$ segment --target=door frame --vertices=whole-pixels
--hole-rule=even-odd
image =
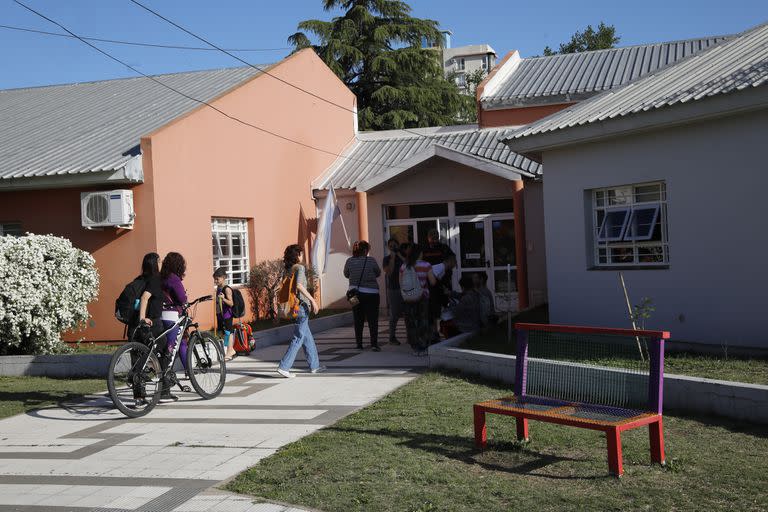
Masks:
[[[457,254],[457,270],[456,275],[459,276],[464,272],[477,272],[484,270],[488,276],[488,287],[494,295],[495,300],[501,293],[496,292],[495,272],[501,270],[507,270],[507,265],[499,266],[494,265],[493,231],[492,222],[498,220],[510,220],[515,221],[514,213],[500,213],[498,214],[484,214],[455,217],[455,223],[457,234],[456,238]],[[462,268],[461,264],[462,260],[462,252],[460,232],[460,224],[468,222],[483,222],[486,263],[481,267],[476,267]],[[510,307],[517,303],[517,292],[511,292],[510,299]],[[511,270],[516,272],[517,268],[517,261],[516,264],[511,266]],[[512,283],[516,287],[516,281]]]

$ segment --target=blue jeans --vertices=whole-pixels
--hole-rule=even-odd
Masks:
[[[279,364],[279,368],[288,371],[292,367],[299,350],[303,346],[304,353],[311,370],[317,369],[320,365],[318,353],[313,336],[308,326],[309,315],[308,306],[303,304],[299,309],[298,317],[295,322],[295,327],[293,337],[285,354]]]

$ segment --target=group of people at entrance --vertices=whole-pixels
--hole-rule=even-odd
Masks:
[[[399,318],[405,318],[407,340],[417,356],[425,355],[429,345],[440,340],[440,335],[448,337],[461,332],[470,332],[481,328],[494,318],[493,297],[486,285],[487,277],[485,273],[463,275],[459,281],[462,293],[455,293],[452,286],[453,272],[457,263],[455,254],[448,246],[440,241],[438,230],[430,230],[425,246],[410,242],[400,244],[395,238],[388,241],[388,252],[382,262],[386,285],[389,316],[389,344],[401,345],[395,334]],[[347,296],[353,306],[356,347],[362,351],[364,325],[368,323],[372,351],[380,351],[378,327],[380,296],[378,281],[382,271],[375,259],[369,256],[370,246],[365,240],[354,243],[352,257],[346,261],[343,274],[350,281]]]

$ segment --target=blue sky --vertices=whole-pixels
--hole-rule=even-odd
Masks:
[[[601,21],[615,25],[624,45],[734,33],[768,20],[768,0],[705,0],[691,1],[647,0],[642,3],[616,0],[579,2],[558,0],[539,1],[491,0],[476,2],[449,0],[410,0],[414,15],[439,20],[441,27],[453,30],[453,45],[489,43],[501,56],[514,48],[524,56],[540,54],[545,44],[554,48],[588,24],[596,25]],[[219,45],[231,48],[283,48],[299,21],[310,18],[328,19],[330,15],[321,9],[321,0],[285,0],[278,2],[263,0],[144,0],[146,4]],[[0,89],[135,76],[133,72],[110,60],[75,40],[0,29]],[[104,38],[181,45],[203,46],[199,42],[125,0],[21,0],[81,35]],[[130,47],[100,44],[104,49],[148,74],[241,65],[229,57],[218,53]],[[58,28],[26,11],[11,0],[0,0],[0,24],[60,32]],[[238,54],[251,63],[275,62],[287,54],[287,50]]]

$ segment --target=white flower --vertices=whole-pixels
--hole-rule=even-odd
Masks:
[[[61,350],[60,333],[84,326],[89,317],[87,305],[98,296],[99,278],[93,257],[89,253],[73,247],[69,240],[51,235],[37,235],[29,234],[23,237],[0,236],[0,353],[47,353]]]

